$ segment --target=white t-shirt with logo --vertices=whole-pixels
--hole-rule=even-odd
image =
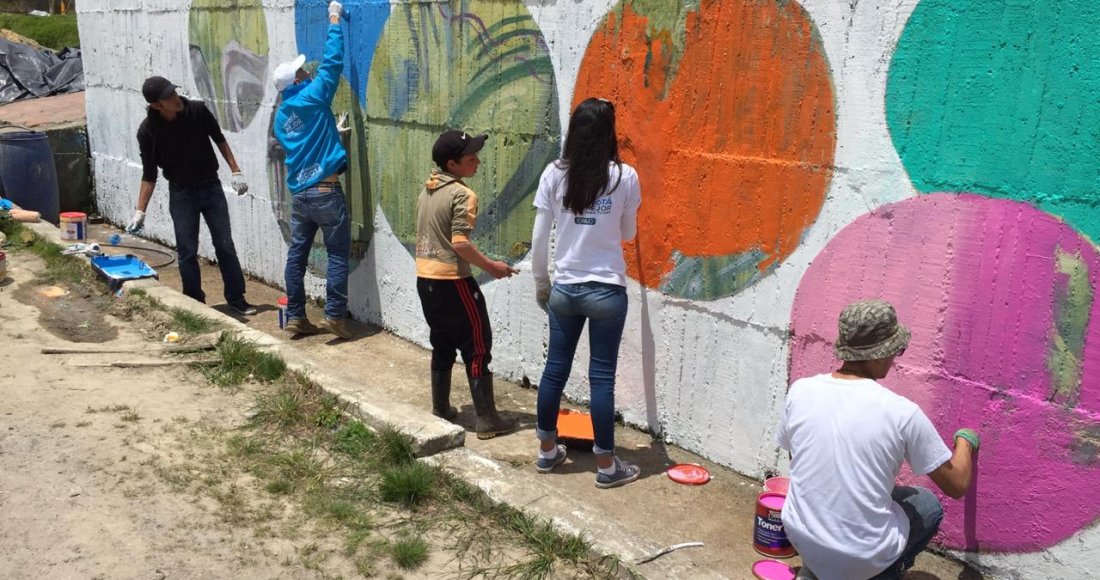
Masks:
[[[626,267],[621,243],[633,239],[637,229],[636,215],[641,202],[640,187],[637,173],[630,165],[609,163],[609,192],[600,197],[580,216],[562,205],[566,189],[566,171],[555,162],[548,165],[541,176],[534,203],[538,211],[532,240],[533,250],[533,271],[539,288],[548,289],[550,284],[547,262],[550,227],[556,224],[556,245],[554,255],[554,283],[569,284],[593,281],[626,286]]]
[[[781,515],[787,536],[815,575],[823,580],[867,579],[880,573],[900,557],[908,540],[909,520],[901,507],[890,498],[903,461],[907,461],[916,475],[928,474],[949,460],[952,454],[919,406],[870,379],[846,380],[823,374],[798,380],[789,388],[776,436],[777,444],[792,453],[790,489]]]

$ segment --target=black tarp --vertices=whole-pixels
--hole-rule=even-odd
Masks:
[[[48,49],[37,49],[27,45],[0,38],[0,104],[43,96],[81,91],[85,88],[80,49],[67,48],[58,53]]]

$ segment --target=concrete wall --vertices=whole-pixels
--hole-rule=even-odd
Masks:
[[[616,101],[623,154],[641,173],[644,199],[638,241],[629,247],[631,308],[621,354],[617,401],[625,420],[751,476],[786,467],[771,438],[786,386],[798,376],[830,370],[836,314],[850,300],[879,295],[893,301],[914,331],[914,342],[887,384],[921,404],[947,439],[958,425],[974,426],[985,435],[976,489],[965,501],[950,501],[939,543],[1007,578],[1089,577],[1100,564],[1100,409],[1097,224],[1098,69],[1100,12],[1092,3],[950,0],[856,2],[752,0],[350,0],[349,60],[336,109],[352,114],[352,208],[357,252],[351,278],[352,312],[424,345],[428,335],[416,300],[411,242],[415,196],[429,168],[430,142],[445,125],[491,133],[480,175],[471,181],[486,207],[475,238],[484,251],[518,262],[524,274],[484,284],[495,333],[494,370],[505,377],[539,379],[546,345],[546,316],[535,306],[527,256],[535,179],[555,154],[572,105],[591,95]],[[79,13],[88,87],[89,128],[100,210],[118,223],[129,219],[140,175],[134,134],[144,112],[139,86],[148,74],[164,74],[215,108],[253,189],[249,196],[229,198],[242,263],[258,277],[280,283],[288,232],[280,150],[268,139],[276,95],[268,80],[275,64],[300,52],[319,59],[326,15],[322,0],[82,0]],[[147,231],[169,242],[172,237],[163,185],[150,208]],[[582,345],[569,395],[585,400],[586,347]],[[323,273],[325,254],[313,254],[312,271]],[[310,275],[308,290],[319,295],[324,280]]]

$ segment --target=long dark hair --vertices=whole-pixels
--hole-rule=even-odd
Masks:
[[[577,106],[571,117],[562,157],[559,161],[559,166],[566,170],[566,189],[563,205],[579,216],[605,192],[609,193],[617,187],[621,178],[621,168],[615,185],[609,188],[609,162],[621,165],[615,126],[615,108],[610,101],[590,97]]]

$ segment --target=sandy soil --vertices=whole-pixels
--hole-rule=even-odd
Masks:
[[[353,561],[342,555],[345,537],[305,517],[294,501],[267,493],[226,454],[226,440],[244,423],[260,385],[229,390],[208,386],[201,374],[181,366],[112,369],[103,365],[117,361],[164,361],[156,336],[164,330],[163,322],[138,319],[123,320],[108,313],[113,299],[85,289],[44,286],[33,280],[43,264],[26,252],[8,254],[9,277],[0,284],[0,508],[0,579],[326,578],[362,577]],[[431,558],[416,572],[401,572],[383,558],[373,569],[377,578],[435,578],[455,576],[449,538],[429,532]],[[46,346],[125,350],[125,354],[42,354]]]

